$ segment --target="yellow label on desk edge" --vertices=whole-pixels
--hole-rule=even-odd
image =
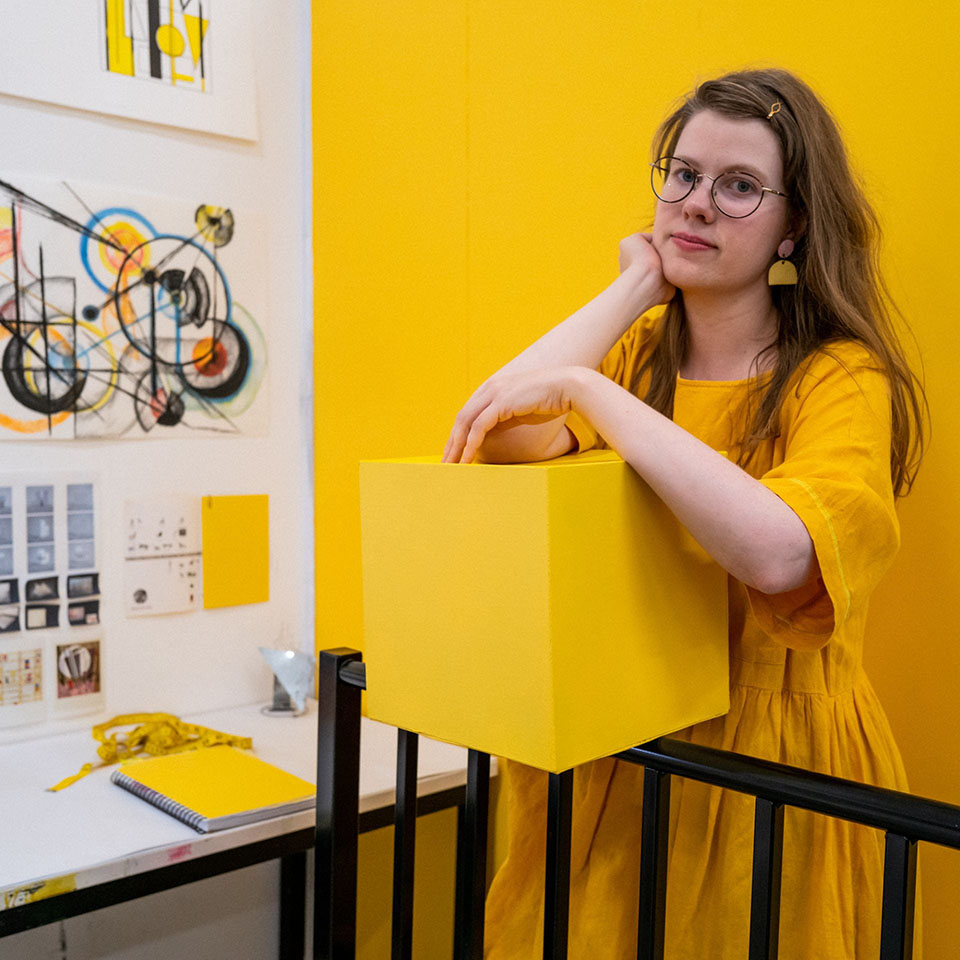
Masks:
[[[0,910],[11,909],[33,902],[76,891],[76,874],[68,874],[62,876],[38,881],[17,887],[10,888],[0,893]]]

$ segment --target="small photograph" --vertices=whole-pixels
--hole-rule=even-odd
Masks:
[[[57,645],[57,685],[59,698],[79,696],[100,692],[100,645],[99,640],[81,643]]]
[[[54,538],[54,527],[52,515],[35,515],[27,517],[27,543],[49,542],[53,542]],[[4,521],[0,518],[0,525]],[[6,523],[12,523],[8,519]]]
[[[94,536],[93,513],[70,513],[67,520],[68,530],[68,539],[72,541],[79,540],[91,540]]]
[[[59,604],[44,604],[42,605],[26,605],[25,614],[26,630],[54,628],[59,626]]]
[[[18,581],[14,579],[0,581],[0,604],[19,603],[19,596]]]
[[[25,598],[27,602],[38,601],[59,600],[58,578],[55,576],[41,579],[32,580],[28,580],[25,585]]]
[[[0,544],[13,544],[13,530],[12,517],[0,517]]]
[[[20,624],[19,607],[18,605],[0,607],[0,633],[17,632],[20,630]]]
[[[97,573],[77,575],[68,575],[66,585],[68,598],[78,598],[94,596],[100,593],[99,586],[99,578]]]
[[[67,508],[68,512],[79,511],[93,511],[93,484],[87,484],[69,484],[67,487]]]
[[[14,560],[12,547],[0,547],[0,576],[9,576],[13,574]]]
[[[99,600],[91,600],[85,602],[77,603],[73,603],[68,606],[68,621],[72,626],[87,625],[95,625],[100,623],[99,614]]]
[[[0,486],[0,515],[12,515],[12,487],[6,486]]]
[[[83,569],[95,566],[95,550],[93,541],[83,542],[76,541],[69,544],[69,569]]]
[[[51,484],[41,486],[26,486],[26,505],[28,514],[53,514],[54,487]]]
[[[0,707],[17,706],[27,703],[42,701],[42,651],[38,649],[24,649],[7,652],[0,652]]]
[[[54,546],[52,543],[43,545],[29,545],[27,549],[28,557],[28,573],[35,573],[53,571],[55,568],[55,561]]]

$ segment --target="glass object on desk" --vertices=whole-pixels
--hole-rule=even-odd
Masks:
[[[291,650],[278,650],[262,647],[258,648],[274,673],[273,700],[271,704],[262,708],[261,712],[269,716],[299,716],[305,713],[307,697],[314,694],[315,657],[307,654]]]

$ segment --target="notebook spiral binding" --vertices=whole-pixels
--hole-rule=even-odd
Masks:
[[[144,785],[129,777],[120,770],[116,770],[111,773],[111,781],[167,813],[175,817],[201,833],[205,832],[202,826],[205,818],[183,805],[164,796],[157,791]]]

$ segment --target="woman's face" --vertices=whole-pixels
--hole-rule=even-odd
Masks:
[[[720,213],[711,196],[712,181],[705,176],[685,199],[672,203],[657,201],[652,243],[660,255],[666,280],[682,290],[738,291],[766,282],[766,273],[781,241],[790,235],[788,200],[765,192],[758,210],[743,219],[732,219]],[[708,109],[696,113],[685,125],[673,153],[699,172],[714,178],[728,171],[752,173],[763,185],[785,193],[779,142],[766,119],[732,119]],[[708,246],[682,241],[683,234],[704,241]]]

